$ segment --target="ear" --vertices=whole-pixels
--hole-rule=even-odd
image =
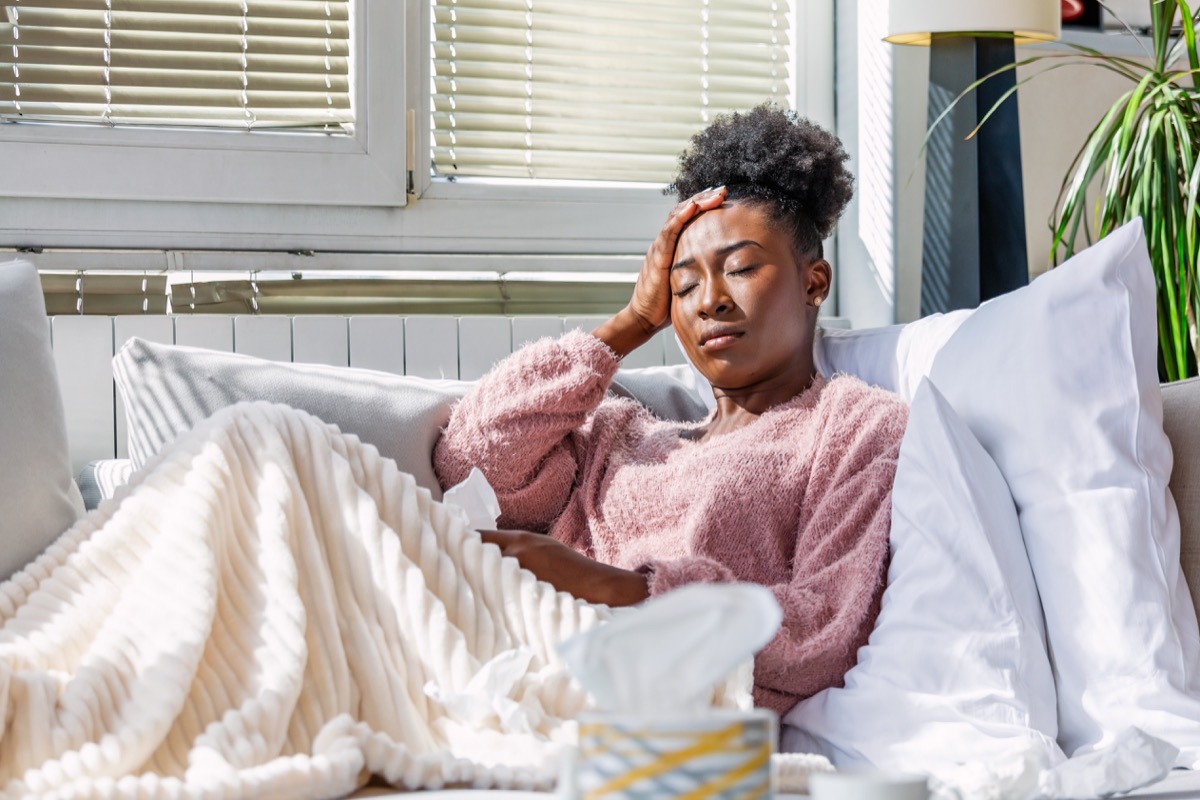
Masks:
[[[829,295],[831,285],[832,271],[830,264],[824,259],[819,258],[811,262],[805,270],[804,281],[804,287],[807,304],[814,307],[819,307]]]

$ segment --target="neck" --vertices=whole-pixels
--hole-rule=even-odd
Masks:
[[[747,424],[769,409],[791,400],[812,386],[815,375],[815,369],[810,359],[786,373],[768,378],[749,386],[736,388],[712,387],[717,402],[716,415],[710,427],[710,432],[730,430]]]

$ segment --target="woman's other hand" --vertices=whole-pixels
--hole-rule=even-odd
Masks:
[[[703,191],[677,204],[671,211],[657,237],[649,249],[639,274],[631,300],[624,309],[593,331],[593,335],[605,342],[622,358],[669,325],[671,296],[670,273],[679,236],[687,223],[703,212],[720,206],[724,201],[726,190],[723,186]]]
[[[480,531],[484,542],[495,544],[501,549],[502,555],[516,558],[522,567],[534,573],[537,578],[550,584],[557,589],[589,602],[600,603],[615,607],[633,605],[647,599],[648,593],[646,577],[640,573],[602,564],[577,552],[546,534],[508,530],[504,531]]]

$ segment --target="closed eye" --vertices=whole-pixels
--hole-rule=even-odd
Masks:
[[[682,297],[688,294],[698,285],[693,283],[685,286],[681,287],[673,292],[674,297]]]
[[[733,275],[746,274],[756,269],[761,265],[752,264],[732,270],[726,273],[728,275]]]

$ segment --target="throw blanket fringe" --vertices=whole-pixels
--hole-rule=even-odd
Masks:
[[[448,787],[550,789],[555,780],[559,747],[574,740],[573,718],[589,701],[557,655],[556,644],[619,613],[555,591],[467,529],[456,510],[441,505],[375,449],[302,412],[258,402],[224,409],[166,449],[112,499],[82,520],[0,591],[0,797],[323,797],[349,795],[372,775],[405,789]],[[715,694],[718,705],[748,708],[751,699],[745,669]],[[510,675],[499,689],[471,679],[492,673]],[[511,668],[513,650],[528,664],[514,677]]]

